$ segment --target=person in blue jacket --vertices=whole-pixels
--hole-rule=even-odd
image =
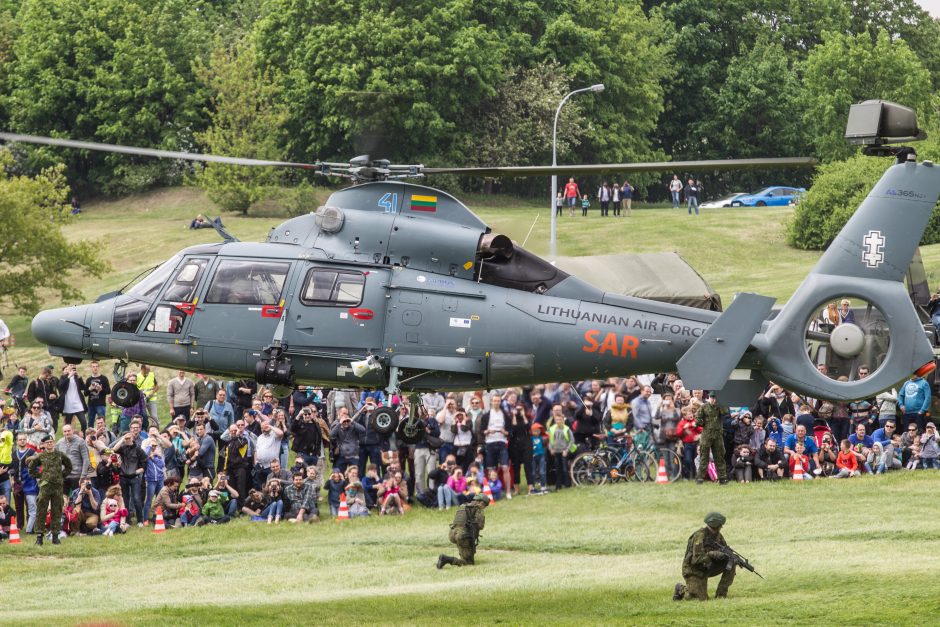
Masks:
[[[921,377],[915,374],[902,387],[898,396],[897,409],[899,413],[903,413],[904,429],[913,423],[917,424],[919,431],[923,432],[926,425],[931,403],[931,394],[930,385]]]

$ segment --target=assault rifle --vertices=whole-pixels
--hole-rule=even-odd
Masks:
[[[709,542],[705,544],[706,548],[714,548],[723,554],[727,557],[726,570],[730,570],[736,565],[741,567],[753,573],[762,579],[764,579],[749,562],[746,558],[726,545],[723,545],[716,542]]]

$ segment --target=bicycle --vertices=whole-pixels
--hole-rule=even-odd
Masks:
[[[648,464],[648,480],[653,481],[658,477],[659,459],[663,459],[667,477],[670,483],[679,479],[682,475],[682,460],[674,444],[667,444],[661,447],[655,443],[648,431],[643,431],[634,438],[634,443],[642,453],[644,462]],[[647,437],[641,438],[641,433]]]
[[[653,459],[646,453],[635,449],[632,445],[630,437],[627,436],[621,440],[625,446],[610,445],[602,442],[597,451],[583,453],[576,457],[572,465],[569,473],[574,484],[579,486],[584,485],[602,485],[608,481],[615,482],[622,480],[644,481],[649,479],[649,469]]]

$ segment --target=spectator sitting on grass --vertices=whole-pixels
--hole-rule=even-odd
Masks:
[[[920,463],[924,469],[940,469],[940,446],[938,442],[936,428],[934,422],[928,422],[926,426],[925,432],[920,438],[921,449],[920,452]]]
[[[868,462],[868,457],[875,440],[870,436],[866,435],[866,428],[864,424],[858,424],[854,432],[848,438],[854,453],[859,463],[860,468],[864,468],[865,472],[870,474],[874,471]]]
[[[191,478],[187,484],[186,488],[186,493],[181,496],[182,506],[180,510],[180,523],[183,527],[197,525],[200,520],[200,514],[202,506],[202,499],[200,493],[201,483],[199,479]]]
[[[179,497],[178,488],[180,484],[180,480],[178,477],[171,475],[164,480],[164,485],[153,500],[150,507],[149,515],[152,520],[156,518],[157,507],[161,509],[166,527],[179,526],[179,513],[182,507]]]
[[[402,484],[402,476],[400,472],[396,472],[384,481],[378,489],[378,495],[382,502],[380,513],[382,515],[396,512],[401,515],[405,513],[404,505],[407,495],[407,487]]]
[[[903,467],[902,458],[902,451],[900,441],[900,435],[895,433],[891,436],[891,440],[884,448],[881,462],[876,473],[881,474],[889,470],[899,469]]]
[[[250,489],[248,494],[241,508],[241,513],[250,517],[250,520],[257,522],[267,519],[261,515],[265,508],[266,504],[265,498],[263,492],[255,489]],[[275,482],[277,480],[270,480]]]
[[[319,522],[319,513],[315,495],[311,486],[304,483],[304,475],[300,473],[295,473],[292,478],[292,483],[284,489],[285,507],[285,519],[294,522]]]
[[[488,476],[488,483],[494,500],[501,500],[503,496],[503,484],[499,479],[495,469],[490,469]]]
[[[733,460],[734,475],[736,480],[741,483],[751,483],[753,476],[753,472],[755,457],[748,444],[741,444],[735,449]]]
[[[836,478],[842,478],[855,477],[860,475],[858,468],[858,460],[852,449],[852,445],[848,439],[843,439],[840,446],[840,451],[837,457],[836,465],[839,472],[833,476]]]
[[[764,446],[759,450],[754,462],[760,476],[763,480],[777,480],[783,478],[785,473],[786,463],[781,449],[777,444],[777,440],[773,438],[769,438],[764,441]]]
[[[827,432],[822,437],[819,453],[820,467],[824,476],[830,476],[835,472],[837,459],[837,451],[834,445],[833,439],[831,434]]]
[[[102,501],[100,519],[104,529],[103,535],[112,536],[116,533],[126,533],[129,526],[126,521],[128,513],[123,501],[121,489],[119,485],[112,485],[106,492],[105,498]]]
[[[821,470],[819,467],[819,452],[814,438],[808,437],[806,428],[802,425],[798,425],[795,429],[794,433],[787,437],[784,449],[785,455],[791,456],[796,449],[795,445],[799,443],[803,445],[804,449],[804,454],[810,458],[813,465],[812,467],[804,465],[804,470],[808,473],[815,469],[814,474],[821,474]]]
[[[347,505],[350,518],[361,517],[367,517],[369,514],[363,489],[362,483],[358,480],[354,480],[349,483],[345,490]]]
[[[809,473],[809,457],[805,454],[806,448],[803,442],[795,442],[794,448],[789,457],[790,474],[792,478],[797,474],[796,469],[798,462],[802,467],[801,477],[805,480],[810,480],[814,477]]]
[[[228,502],[228,498],[223,496],[219,491],[213,489],[209,491],[208,502],[203,506],[202,514],[207,523],[212,524],[222,524],[227,523],[232,519],[225,513],[225,509]]]
[[[263,507],[260,515],[266,519],[268,523],[279,523],[284,515],[285,504],[284,503],[284,487],[278,479],[269,479],[263,489],[262,495]],[[291,481],[293,484],[293,475]]]

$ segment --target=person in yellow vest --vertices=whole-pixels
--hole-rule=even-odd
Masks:
[[[137,378],[137,385],[146,402],[148,413],[154,424],[159,425],[156,396],[159,388],[154,371],[146,364],[140,363],[140,373]]]

